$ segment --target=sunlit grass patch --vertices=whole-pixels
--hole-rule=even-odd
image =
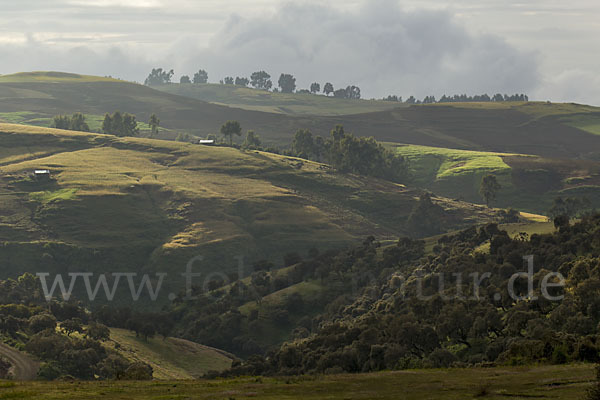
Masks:
[[[596,135],[600,135],[600,113],[596,112],[598,113],[592,114],[580,114],[564,117],[560,121],[568,125],[585,131]]]
[[[46,191],[29,193],[30,199],[37,201],[41,203],[46,204],[52,202],[70,200],[74,199],[76,196],[77,189],[61,189],[54,191]]]
[[[419,175],[433,176],[436,179],[441,179],[450,178],[456,175],[489,172],[500,173],[504,173],[510,170],[510,166],[508,166],[501,157],[510,154],[461,150],[413,145],[396,145],[395,150],[398,154],[407,158],[410,166]]]

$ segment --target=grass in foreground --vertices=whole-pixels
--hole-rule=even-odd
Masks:
[[[575,400],[582,398],[594,375],[592,365],[579,365],[477,369],[415,370],[366,374],[289,378],[244,378],[221,380],[130,382],[18,382],[14,384],[7,382],[0,386],[0,399],[29,398],[44,399],[87,399],[92,398],[115,399],[241,399],[250,398],[279,400],[284,399],[403,399],[407,400],[436,399],[522,399],[526,398]]]

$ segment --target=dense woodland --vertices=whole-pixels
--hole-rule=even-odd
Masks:
[[[97,377],[106,379],[147,378],[151,372],[146,365],[133,364],[100,344],[108,338],[108,326],[132,329],[143,339],[156,335],[175,335],[232,352],[241,358],[225,375],[254,375],[359,372],[393,369],[482,365],[512,365],[600,360],[599,323],[600,257],[600,214],[589,214],[573,225],[563,216],[555,217],[556,233],[530,236],[524,233],[512,238],[494,223],[439,237],[435,243],[427,245],[425,241],[402,238],[396,244],[383,246],[371,236],[358,246],[321,253],[315,248],[304,256],[292,252],[285,257],[283,269],[267,261],[256,261],[251,276],[231,282],[210,281],[207,292],[196,286],[191,301],[182,293],[162,312],[136,312],[127,307],[113,308],[105,305],[90,312],[75,301],[46,303],[42,298],[38,280],[30,274],[1,282],[0,328],[6,341],[44,360],[40,376],[50,379],[65,375],[86,379]],[[536,300],[528,299],[528,281],[523,277],[514,280],[515,294],[508,291],[512,277],[528,269],[524,256],[534,256],[532,283]],[[549,287],[547,295],[565,298],[555,301],[543,296],[540,283],[552,271],[565,277],[565,287]],[[479,277],[487,273],[475,295],[472,273]]]
[[[212,282],[209,294],[195,289],[196,300],[177,299],[171,311],[177,335],[233,352],[243,358],[226,375],[294,374],[375,371],[385,369],[507,364],[556,363],[600,360],[598,328],[600,321],[598,292],[600,288],[600,215],[589,215],[573,225],[560,218],[556,219],[557,230],[554,234],[511,237],[494,224],[472,228],[440,238],[432,249],[427,250],[424,241],[405,238],[390,246],[383,246],[371,237],[358,247],[320,254],[315,248],[305,259],[291,253],[286,259],[287,267],[276,271],[269,262],[258,262],[251,277],[225,286],[223,282]],[[512,297],[507,289],[513,274],[528,271],[523,256],[534,255],[533,286],[538,300],[527,299],[528,281],[522,277],[514,281],[515,293]],[[565,297],[560,301],[551,301],[540,293],[540,282],[551,272],[558,272],[566,278],[565,287],[549,287],[548,295]],[[481,281],[478,298],[474,298],[473,273],[490,275]],[[302,287],[309,284],[319,288],[318,294],[303,295]],[[125,326],[132,323],[124,320],[111,322]]]
[[[27,272],[16,280],[9,279],[0,282],[0,333],[4,342],[20,350],[24,350],[43,361],[37,376],[43,379],[54,379],[67,376],[82,379],[134,379],[139,380],[152,379],[152,367],[142,363],[132,363],[116,352],[106,348],[102,343],[109,339],[110,333],[108,327],[93,320],[87,310],[78,301],[62,302],[54,301],[48,302],[43,298],[39,280]],[[10,364],[0,357],[0,375],[6,377]]]

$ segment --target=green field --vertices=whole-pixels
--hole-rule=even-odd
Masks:
[[[593,377],[592,365],[580,365],[535,367],[431,370],[413,370],[367,374],[270,378],[255,377],[218,380],[134,382],[0,382],[0,399],[36,398],[46,400],[103,398],[108,399],[146,400],[173,399],[239,399],[250,398],[279,400],[286,399],[390,399],[422,400],[453,399],[460,400],[476,398],[491,399],[523,399],[527,398],[546,399],[581,400]]]
[[[331,116],[364,113],[387,110],[400,107],[407,107],[403,103],[375,100],[368,100],[342,99],[319,95],[296,93],[276,93],[233,85],[215,84],[171,84],[153,87],[156,89],[168,93],[188,97],[213,103],[248,110],[295,115],[308,115]]]
[[[161,380],[182,380],[195,379],[200,377],[209,371],[221,371],[228,368],[231,364],[231,357],[215,349],[185,340],[170,337],[165,339],[159,337],[149,338],[147,342],[142,338],[136,337],[134,332],[122,329],[112,328],[107,347],[115,349],[128,360],[132,362],[143,362],[149,364],[153,369],[153,378]]]
[[[387,144],[394,148],[397,153],[405,157],[409,160],[414,175],[417,183],[427,184],[431,180],[448,179],[465,174],[483,173],[492,173],[503,174],[511,169],[504,161],[502,157],[510,154],[458,150],[412,145],[399,145]]]

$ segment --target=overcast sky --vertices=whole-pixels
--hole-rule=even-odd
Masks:
[[[335,0],[323,1],[237,0],[0,0],[0,74],[37,70],[56,70],[117,77],[141,82],[153,66],[175,69],[176,78],[203,68],[209,72],[209,81],[217,82],[225,76],[248,76],[253,70],[266,69],[275,82],[281,72],[295,74],[299,88],[307,87],[313,81],[334,83],[335,88],[355,84],[362,88],[363,97],[379,97],[390,94],[418,96],[463,93],[524,92],[538,100],[569,101],[600,105],[600,2],[596,0],[467,0],[449,1],[427,0]]]

